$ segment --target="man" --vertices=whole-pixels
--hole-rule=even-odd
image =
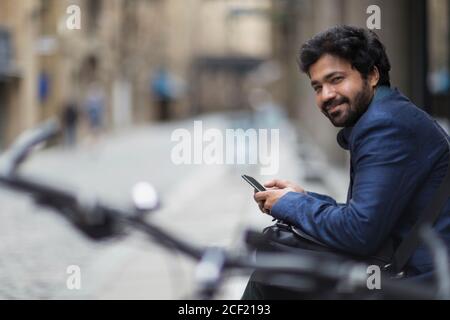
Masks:
[[[69,99],[63,107],[63,111],[62,116],[64,127],[64,135],[65,143],[67,147],[73,147],[76,143],[77,130],[78,118],[78,107],[76,103],[75,99]]]
[[[390,64],[383,45],[374,32],[347,26],[339,26],[318,34],[302,46],[299,61],[301,70],[310,78],[319,110],[337,127],[343,127],[337,138],[339,145],[350,152],[351,158],[350,184],[346,204],[339,204],[330,197],[306,191],[300,186],[286,180],[273,180],[266,183],[269,191],[255,193],[254,197],[263,212],[292,224],[333,248],[356,255],[369,256],[377,252],[386,240],[391,238],[397,246],[411,229],[420,213],[425,209],[446,174],[449,157],[447,135],[430,116],[418,108],[397,90],[390,88]],[[429,274],[433,268],[431,256],[422,245],[414,252],[405,269],[408,278]],[[251,278],[243,298],[269,298],[286,297],[285,291],[259,284]],[[450,201],[447,202],[433,228],[445,243],[450,247]]]

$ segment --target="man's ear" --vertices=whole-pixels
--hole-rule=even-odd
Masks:
[[[369,74],[368,79],[369,77],[369,83],[372,88],[374,88],[378,85],[380,77],[379,71],[377,67],[375,65],[372,70]]]

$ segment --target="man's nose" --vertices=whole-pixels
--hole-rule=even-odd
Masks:
[[[322,97],[323,101],[327,101],[336,97],[336,92],[332,86],[324,85],[322,89]]]
[[[322,106],[325,106],[330,102],[336,98],[336,92],[332,86],[329,86],[325,85],[322,87],[321,98],[322,102]]]

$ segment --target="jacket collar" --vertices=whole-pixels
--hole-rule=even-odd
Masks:
[[[345,127],[338,132],[337,137],[337,141],[340,146],[345,150],[349,150],[349,143],[351,132],[352,134],[353,127]],[[387,86],[380,86],[376,88],[376,90],[374,96],[367,109],[368,111],[371,107],[371,106],[385,97],[392,93],[393,89]]]

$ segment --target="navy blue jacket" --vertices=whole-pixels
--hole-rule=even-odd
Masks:
[[[271,215],[296,225],[305,232],[333,247],[353,254],[368,255],[375,254],[390,236],[397,245],[412,227],[418,216],[428,204],[446,174],[449,158],[448,144],[444,139],[449,139],[444,130],[426,113],[417,107],[397,90],[386,87],[379,87],[367,110],[353,127],[343,128],[338,135],[338,142],[344,149],[349,150],[351,158],[350,182],[346,204],[339,204],[330,197],[310,192],[304,193],[289,192],[276,202],[271,211]],[[422,245],[416,251],[408,263],[409,275],[423,274],[432,270],[432,260],[427,250]],[[450,201],[447,201],[434,227],[449,249],[450,245]]]

